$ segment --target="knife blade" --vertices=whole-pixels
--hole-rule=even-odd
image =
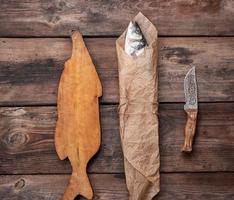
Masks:
[[[193,66],[188,72],[185,77],[184,82],[184,88],[185,100],[185,104],[184,109],[196,109],[198,108],[197,99],[197,85],[196,81],[195,66]]]
[[[192,150],[192,145],[195,134],[196,124],[198,109],[197,87],[196,79],[195,66],[193,66],[188,72],[185,77],[184,82],[184,86],[185,102],[184,109],[187,115],[187,121],[185,126],[184,137],[184,144],[182,150],[184,152],[191,152]]]

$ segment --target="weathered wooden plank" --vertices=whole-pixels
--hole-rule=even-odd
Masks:
[[[160,38],[159,43],[159,102],[180,102],[184,101],[183,86],[183,79],[189,68],[188,64],[195,64],[197,67],[197,75],[199,91],[199,100],[204,102],[209,101],[234,101],[234,37],[228,37],[224,38]],[[0,105],[10,105],[55,104],[57,93],[58,82],[65,60],[68,59],[71,53],[71,44],[70,39],[58,39],[54,38],[46,39],[6,39],[2,38],[0,41]],[[102,102],[118,102],[118,77],[115,47],[115,38],[88,38],[86,41],[101,79],[103,87],[103,93]]]
[[[174,172],[225,171],[234,171],[234,161],[232,152],[234,152],[234,103],[213,103],[211,104],[200,104],[197,132],[193,151],[191,155],[187,156],[180,152],[183,142],[183,132],[186,119],[182,104],[160,104],[159,114],[160,126],[160,138],[161,172]],[[68,161],[60,161],[56,154],[54,146],[54,132],[56,116],[56,107],[15,107],[9,108],[5,107],[0,109],[0,174],[47,173],[71,173],[70,165]],[[88,171],[94,173],[123,173],[123,160],[119,135],[117,106],[106,105],[101,107],[102,142],[100,151],[90,163]]]
[[[195,200],[199,199],[204,200],[210,199],[215,200],[219,200],[234,199],[234,173],[187,173],[177,174],[171,173],[173,174],[161,174],[161,190],[158,196],[154,200],[184,200],[186,199]],[[69,178],[69,175],[13,175],[11,176],[0,176],[0,195],[1,199],[6,200],[18,199],[23,200],[33,199],[42,200],[57,200],[61,198]],[[94,191],[94,199],[103,200],[117,200],[115,199],[127,200],[128,198],[124,176],[123,174],[92,174],[90,176]]]
[[[119,35],[126,27],[129,21],[140,11],[144,13],[157,27],[160,35],[234,35],[234,29],[233,25],[234,17],[234,2],[231,0],[211,0],[207,1],[181,0],[172,0],[168,1],[160,0],[139,0],[135,1],[131,0],[127,1],[121,0],[117,2],[113,0],[105,1],[59,0],[46,0],[42,1],[34,0],[30,1],[26,0],[16,1],[18,0],[2,0],[0,6],[0,36],[65,36],[70,35],[71,30],[78,29],[85,35]]]

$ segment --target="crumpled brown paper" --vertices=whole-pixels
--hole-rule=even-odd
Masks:
[[[157,63],[158,52],[157,47],[157,31],[154,25],[140,12],[134,19],[140,27],[147,41],[148,46],[147,46],[142,54],[137,57],[132,57],[126,54],[124,50],[124,46],[126,31],[117,39],[116,44],[118,60],[120,99],[119,113],[120,123],[120,133],[124,158],[125,173],[127,186],[130,200],[150,200],[160,191],[160,180],[159,167],[160,165],[158,139],[158,119],[157,115],[158,107],[158,86]]]

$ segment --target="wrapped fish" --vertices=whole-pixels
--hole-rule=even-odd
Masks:
[[[125,51],[128,55],[133,56],[138,56],[142,53],[144,52],[145,47],[147,44],[146,39],[145,41],[144,35],[143,35],[139,26],[136,21],[131,21],[128,26],[125,41]]]
[[[120,98],[119,112],[120,126],[120,134],[124,158],[124,162],[126,181],[130,200],[150,200],[160,191],[160,177],[159,170],[160,162],[159,158],[158,119],[157,115],[158,109],[158,84],[157,61],[157,57],[158,53],[157,48],[157,31],[154,25],[140,12],[129,25],[128,29],[117,39],[116,44],[118,63],[119,78]]]
[[[78,32],[74,32],[72,36],[73,46],[71,58],[65,63],[64,69],[60,79],[58,95],[58,119],[56,127],[55,140],[56,151],[61,160],[68,158],[72,166],[72,174],[68,185],[63,196],[63,200],[73,200],[77,195],[81,195],[89,199],[93,199],[93,191],[86,172],[86,167],[88,162],[94,154],[98,151],[100,144],[100,132],[99,109],[98,97],[100,97],[102,93],[102,89],[100,81],[94,65],[83,40],[82,35]]]

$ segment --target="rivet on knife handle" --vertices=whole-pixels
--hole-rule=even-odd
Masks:
[[[187,121],[185,126],[184,137],[184,144],[182,148],[182,151],[185,152],[190,152],[192,151],[192,147],[193,141],[195,135],[197,116],[198,110],[197,91],[196,76],[195,71],[195,67],[192,67],[187,74],[184,80],[184,84],[185,102],[184,109],[187,114]]]

